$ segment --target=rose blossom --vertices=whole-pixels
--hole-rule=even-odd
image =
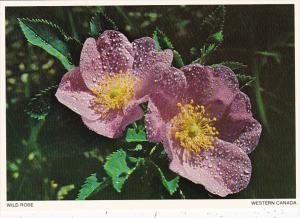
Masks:
[[[197,184],[201,184],[210,192],[223,197],[229,194],[236,193],[247,187],[251,176],[251,162],[247,154],[253,151],[258,143],[261,132],[261,125],[252,117],[250,102],[248,96],[239,90],[239,85],[236,76],[228,67],[220,66],[215,68],[204,66],[197,64],[192,64],[182,68],[182,69],[176,73],[184,75],[187,84],[185,88],[179,89],[174,89],[177,83],[182,83],[185,81],[173,80],[167,82],[163,79],[156,80],[157,86],[162,88],[149,96],[149,112],[146,116],[146,128],[149,140],[155,142],[162,142],[170,161],[169,169]]]
[[[85,125],[92,130],[101,135],[112,138],[119,137],[127,125],[143,117],[144,114],[139,105],[151,90],[151,80],[155,78],[153,69],[158,65],[162,72],[168,71],[171,65],[173,56],[171,50],[165,50],[161,52],[156,52],[154,41],[148,37],[137,39],[132,43],[120,32],[108,30],[103,32],[96,41],[94,38],[88,38],[85,42],[81,54],[79,67],[74,68],[63,76],[56,94],[57,99],[62,103],[80,115]]]

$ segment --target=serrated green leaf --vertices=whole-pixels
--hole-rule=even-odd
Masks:
[[[101,11],[96,12],[96,13],[91,19],[89,25],[90,23],[90,32],[91,36],[96,37],[98,37],[103,31],[108,30],[116,30],[118,29],[114,21],[111,19],[101,10]]]
[[[205,17],[201,25],[201,29],[206,32],[210,35],[212,34],[223,30],[226,11],[224,4],[219,6],[217,6],[217,7],[212,13]]]
[[[158,28],[157,27],[155,32],[154,30],[153,37],[153,38],[156,44],[158,44],[157,48],[160,48],[161,50],[165,49],[169,49],[173,50],[175,49],[171,41],[163,31],[162,31]]]
[[[25,112],[31,117],[40,120],[44,120],[48,114],[50,110],[52,100],[54,93],[56,90],[58,86],[59,85],[55,85],[48,87],[41,91],[32,98],[30,100],[25,110]]]
[[[199,63],[203,65],[204,65],[208,56],[212,54],[215,50],[216,49],[216,45],[214,43],[212,44],[208,44],[203,46],[200,50],[200,58],[199,58],[192,62],[193,63]]]
[[[144,129],[138,128],[128,128],[126,133],[126,137],[125,138],[126,142],[140,142],[147,141],[146,133]]]
[[[165,176],[164,174],[158,165],[157,165],[152,161],[150,162],[154,165],[158,172],[160,176],[161,181],[163,185],[167,190],[170,194],[171,195],[173,195],[175,193],[179,186],[179,176],[177,176],[173,179],[168,181]]]
[[[221,5],[216,8],[212,13],[205,18],[200,26],[203,32],[207,33],[206,40],[204,44],[200,50],[200,57],[191,63],[197,63],[204,64],[206,63],[208,58],[213,54],[221,44],[223,41],[223,31],[225,16],[225,6]]]
[[[158,36],[158,32],[156,31],[154,31],[152,35],[152,37],[155,43],[155,47],[157,51],[161,51],[162,49],[160,46]]]
[[[103,189],[109,184],[110,178],[104,177],[99,180],[98,179],[96,174],[92,174],[88,177],[87,177],[79,192],[77,197],[76,200],[84,200],[91,196],[95,193],[98,192]]]
[[[40,19],[18,18],[19,24],[25,36],[30,43],[39,47],[43,49],[51,55],[57,58],[62,63],[64,67],[68,70],[72,69],[75,66],[71,63],[72,61],[71,54],[69,50],[66,42],[74,40],[73,38],[67,37],[65,33],[61,29],[61,28],[54,24],[46,20]]]
[[[180,54],[175,50],[173,50],[173,66],[177,68],[180,68],[184,66],[184,63]]]
[[[127,179],[128,179],[129,175],[131,175],[139,165],[143,163],[143,158],[140,158],[136,159],[135,165],[133,168],[129,168],[126,161],[126,152],[122,149],[120,149],[107,157],[107,160],[104,166],[104,168],[107,174],[112,178],[112,182],[113,186],[117,192],[121,192],[122,187]],[[128,159],[133,162],[133,159]]]
[[[211,55],[209,54],[211,53],[215,50],[216,46],[215,44],[209,44],[205,49],[204,47],[204,51],[203,49],[205,56]]]

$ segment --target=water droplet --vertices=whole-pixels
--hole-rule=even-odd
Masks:
[[[249,172],[246,168],[244,171],[245,174],[250,174],[250,170]]]

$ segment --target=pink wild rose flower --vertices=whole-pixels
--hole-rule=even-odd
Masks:
[[[169,80],[159,79],[155,81],[160,89],[158,89],[150,95],[149,104],[149,112],[146,116],[146,128],[149,140],[155,142],[162,142],[170,161],[169,168],[176,173],[198,184],[202,184],[209,192],[223,197],[229,194],[236,193],[247,187],[250,180],[252,168],[250,159],[247,154],[253,151],[257,144],[262,130],[259,122],[252,117],[250,101],[247,95],[240,91],[238,82],[236,76],[229,68],[221,66],[216,68],[208,67],[197,64],[191,64],[176,71],[177,80]],[[174,88],[179,84],[186,84],[185,88],[179,89]],[[178,76],[179,73],[184,76]]]
[[[154,80],[158,72],[153,72],[154,68],[159,69],[163,72],[168,71],[172,63],[173,55],[171,50],[165,50],[161,52],[155,52],[155,42],[150,37],[145,37],[135,40],[131,44],[123,34],[117,31],[107,30],[102,33],[96,41],[94,38],[88,38],[85,42],[81,53],[79,66],[69,71],[63,76],[56,94],[58,101],[65,105],[75,112],[81,115],[84,124],[90,129],[101,135],[112,138],[119,137],[127,125],[142,118],[144,114],[139,104],[143,102],[152,88],[151,81]]]

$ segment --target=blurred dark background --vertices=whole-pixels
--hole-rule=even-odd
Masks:
[[[6,28],[6,83],[7,167],[7,200],[40,200],[75,199],[79,189],[86,177],[102,168],[105,156],[118,147],[122,142],[110,140],[95,134],[87,129],[82,123],[80,117],[54,100],[50,113],[45,121],[37,121],[30,118],[24,111],[30,98],[41,90],[51,85],[58,84],[62,76],[66,72],[61,63],[41,49],[28,43],[18,25],[17,18],[43,18],[59,25],[67,33],[83,42],[88,36],[90,19],[97,8],[93,7],[7,7],[5,24]],[[231,5],[226,7],[224,31],[224,42],[208,60],[207,65],[228,61],[238,61],[248,66],[242,70],[244,74],[256,77],[256,81],[242,90],[251,97],[253,115],[263,124],[263,132],[258,147],[250,156],[253,166],[253,172],[249,187],[237,194],[227,196],[231,198],[251,199],[256,198],[296,198],[295,159],[295,70],[294,47],[294,5]],[[202,47],[206,34],[200,28],[203,19],[217,7],[211,4],[210,6],[134,6],[102,7],[108,16],[113,19],[121,31],[131,40],[145,36],[151,36],[157,26],[166,33],[182,56],[186,65],[197,58],[189,52],[192,47]],[[123,187],[122,193],[118,194],[110,187],[98,193],[92,199],[146,199],[181,198],[178,193],[172,196],[167,194],[156,176],[147,167],[136,172]],[[180,178],[180,187],[186,198],[203,199],[218,198],[209,193],[200,185],[196,185],[185,179]]]

